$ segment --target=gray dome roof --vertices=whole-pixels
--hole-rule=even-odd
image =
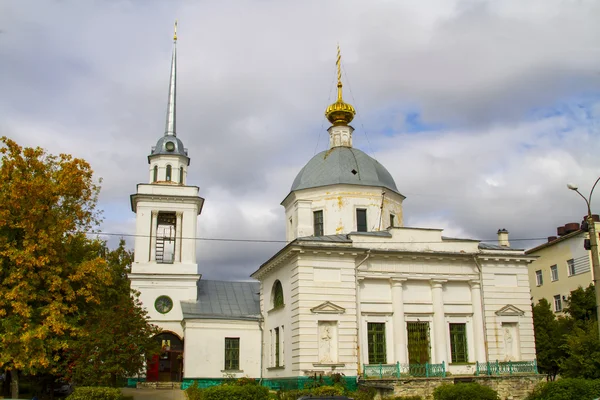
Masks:
[[[399,193],[393,178],[384,166],[374,159],[358,149],[346,147],[335,147],[314,156],[298,174],[291,187],[291,191],[337,184],[346,184],[370,186],[383,187],[393,191]]]
[[[153,147],[150,156],[159,155],[178,155],[188,157],[187,149],[185,149],[182,141],[175,136],[171,135],[165,135],[159,139],[155,147]],[[167,143],[173,143],[174,145],[173,149],[170,152],[167,148]]]

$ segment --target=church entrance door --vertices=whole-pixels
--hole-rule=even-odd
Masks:
[[[168,333],[162,333],[156,336],[156,340],[161,344],[161,354],[157,357],[153,358],[148,364],[147,379],[149,381],[174,382],[178,382],[182,381],[183,375],[183,342],[176,334]]]

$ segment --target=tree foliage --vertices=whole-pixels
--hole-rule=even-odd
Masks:
[[[565,316],[557,319],[547,300],[542,299],[533,308],[535,339],[539,371],[547,374],[551,381],[559,374],[564,377],[596,379],[600,377],[600,341],[598,337],[598,330],[595,307],[596,307],[594,286],[590,285],[587,289],[579,288],[571,292],[565,308]]]
[[[127,275],[133,259],[133,253],[125,249],[125,243],[122,239],[117,249],[106,252],[106,259],[113,284],[109,286],[101,286],[100,304],[90,310],[83,326],[84,334],[77,340],[77,347],[68,350],[66,374],[80,384],[87,385],[109,385],[116,386],[118,378],[133,376],[140,373],[148,355],[160,353],[160,345],[153,337],[160,332],[157,327],[148,323],[147,313],[140,303],[137,293],[132,293]]]
[[[87,305],[99,303],[98,282],[110,283],[112,279],[99,252],[102,246],[100,241],[88,239],[86,233],[97,225],[99,217],[95,209],[99,188],[93,179],[91,167],[85,161],[63,154],[56,156],[47,154],[40,148],[23,148],[4,136],[0,141],[1,164],[0,169],[0,367],[7,370],[21,370],[29,374],[55,370],[61,353],[69,348],[69,342],[81,333],[80,321]]]

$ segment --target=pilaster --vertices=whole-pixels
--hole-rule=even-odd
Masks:
[[[473,311],[473,324],[475,356],[475,360],[470,360],[473,361],[486,362],[485,340],[485,336],[483,320],[481,285],[479,281],[470,281],[471,289],[471,296]]]
[[[446,352],[447,342],[446,325],[445,321],[443,297],[443,285],[447,280],[431,280],[433,308],[434,312],[433,321],[433,327],[435,343],[435,363],[440,363],[443,361],[447,363],[447,356]]]
[[[404,363],[408,363],[407,347],[406,328],[404,310],[403,289],[403,285],[406,279],[391,278],[390,281],[392,289],[393,324],[394,340],[394,354],[396,362]]]

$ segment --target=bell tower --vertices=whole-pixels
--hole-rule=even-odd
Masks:
[[[175,28],[171,67],[165,130],[148,156],[149,172],[149,183],[138,183],[136,193],[131,196],[131,207],[136,216],[135,258],[129,276],[132,288],[140,292],[140,299],[148,311],[151,321],[162,328],[182,335],[181,321],[182,317],[180,300],[197,300],[197,283],[201,278],[196,261],[197,216],[201,213],[204,199],[199,196],[199,187],[186,185],[188,167],[190,163],[187,150],[176,134],[176,64],[177,22]]]

